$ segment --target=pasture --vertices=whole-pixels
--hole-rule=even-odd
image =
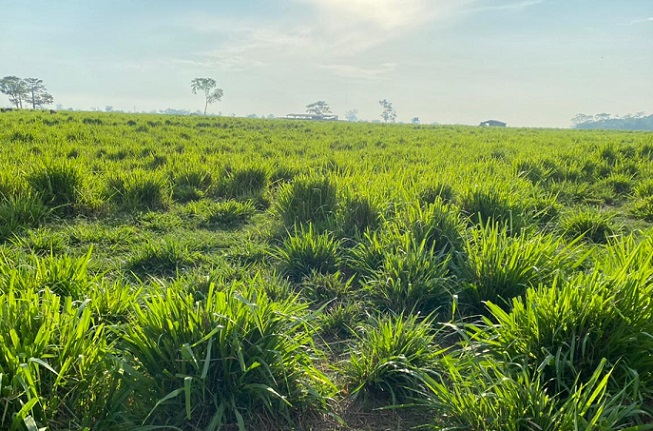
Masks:
[[[95,113],[49,113],[14,111],[0,114],[0,429],[21,430],[271,429],[362,430],[405,429],[420,425],[433,430],[652,430],[653,360],[653,133],[376,124]]]

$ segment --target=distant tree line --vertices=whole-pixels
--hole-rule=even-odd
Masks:
[[[14,105],[16,109],[22,109],[24,104],[28,107],[35,109],[40,108],[46,105],[52,104],[54,99],[48,92],[41,79],[35,78],[27,78],[23,79],[16,76],[6,76],[0,80],[0,92],[8,96],[10,102]]]
[[[575,115],[571,120],[574,125],[573,128],[580,129],[600,129],[623,130],[653,130],[653,114],[647,116],[645,112],[640,112],[636,114],[628,114],[621,117],[612,115],[607,113],[603,113],[594,115],[580,114]]]

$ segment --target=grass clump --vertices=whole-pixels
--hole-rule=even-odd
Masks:
[[[89,249],[87,253],[79,257],[68,255],[51,255],[43,257],[36,255],[30,255],[23,265],[17,265],[13,267],[4,264],[0,271],[0,290],[9,290],[13,283],[17,288],[26,290],[33,289],[41,291],[46,290],[62,297],[70,297],[77,300],[86,298],[88,290],[100,281],[100,276],[91,274],[88,270],[92,249]]]
[[[142,211],[153,211],[167,209],[170,203],[171,192],[169,183],[165,176],[155,171],[137,170],[129,173],[115,176],[109,179],[105,193],[110,201],[117,205],[121,210],[129,212]]]
[[[532,369],[540,368],[547,383],[556,392],[570,392],[578,378],[586,382],[603,361],[607,361],[607,366],[613,368],[610,383],[611,390],[618,391],[634,378],[639,380],[641,394],[650,394],[650,384],[653,380],[653,341],[649,335],[653,329],[653,307],[649,278],[652,273],[650,266],[642,272],[634,274],[625,269],[609,276],[596,272],[590,275],[580,274],[568,281],[559,281],[551,286],[528,290],[524,297],[513,299],[511,312],[507,312],[497,305],[487,304],[494,322],[484,333],[483,340],[491,349],[507,358],[525,361]]]
[[[344,368],[349,394],[392,404],[402,403],[419,396],[423,388],[423,382],[426,376],[434,375],[439,367],[439,360],[446,349],[441,348],[437,342],[432,320],[428,318],[424,319],[417,316],[400,314],[373,318],[371,323],[357,328],[355,340],[350,353],[350,357]]]
[[[86,302],[77,303],[68,298],[62,298],[47,290],[41,291],[31,288],[18,290],[13,288],[0,294],[0,409],[0,428],[11,430],[34,430],[47,428],[51,430],[88,429],[110,429],[117,401],[118,374],[113,372],[114,366],[110,358],[114,351],[105,336],[106,328],[102,325],[95,325],[91,309]]]
[[[471,224],[478,225],[489,222],[492,223],[499,223],[508,226],[511,233],[518,233],[528,225],[530,221],[529,213],[516,201],[516,197],[509,192],[500,192],[501,189],[499,185],[495,185],[496,189],[485,190],[478,188],[470,188],[464,191],[459,197],[459,204],[463,213],[468,219]]]
[[[462,285],[460,296],[461,302],[469,311],[484,312],[484,302],[490,301],[505,307],[511,305],[511,299],[523,295],[528,288],[553,281],[557,274],[570,272],[584,261],[587,256],[575,251],[575,244],[565,245],[561,239],[554,236],[545,234],[510,236],[506,225],[487,224],[482,228],[475,230],[467,244],[466,252],[462,259],[457,261],[455,272]]]
[[[424,187],[419,193],[419,198],[421,202],[428,204],[433,204],[439,201],[446,203],[452,202],[455,196],[455,192],[452,186],[446,183],[440,182],[441,183],[430,184]]]
[[[83,185],[83,177],[81,169],[78,166],[65,161],[59,162],[51,162],[36,169],[27,175],[26,179],[32,192],[42,200],[44,204],[51,208],[56,214],[64,216],[73,215],[79,208],[81,201]]]
[[[309,177],[298,177],[290,184],[286,184],[281,187],[277,201],[277,210],[286,226],[291,227],[301,224],[313,223],[317,227],[324,225],[336,214],[338,204],[336,184],[328,177],[317,178]]]
[[[214,228],[226,228],[235,227],[247,223],[256,213],[256,209],[250,201],[242,202],[234,200],[230,200],[222,202],[199,202],[190,204],[186,211],[197,219],[200,227],[211,229]]]
[[[261,194],[266,190],[269,181],[268,176],[268,172],[266,168],[262,166],[246,166],[244,167],[238,167],[234,169],[228,169],[217,188],[217,194],[222,197],[227,198],[232,198],[253,197]]]
[[[364,282],[365,289],[370,299],[382,309],[391,310],[399,313],[408,312],[420,312],[428,314],[436,310],[450,306],[452,298],[452,286],[448,267],[449,257],[428,247],[425,240],[419,242],[405,234],[401,239],[401,243],[384,254],[379,267]]]
[[[183,429],[221,429],[224,425],[236,425],[245,430],[246,423],[260,415],[274,415],[275,419],[291,423],[293,411],[325,407],[325,399],[333,390],[332,384],[315,368],[306,348],[312,345],[311,330],[303,318],[305,306],[293,297],[280,301],[272,301],[263,293],[238,284],[221,291],[211,286],[204,301],[197,302],[192,294],[183,294],[172,288],[152,296],[136,312],[135,318],[123,336],[125,347],[139,363],[140,377],[136,383],[131,413],[144,419],[144,425],[165,426],[172,423]]]
[[[14,237],[11,242],[18,247],[20,247],[36,255],[42,256],[47,255],[55,255],[62,254],[66,249],[66,242],[63,235],[44,228],[39,228],[26,231],[23,235]]]
[[[297,282],[312,274],[332,274],[338,271],[340,264],[339,242],[330,233],[319,233],[314,230],[313,225],[309,224],[307,228],[296,229],[273,253],[279,263],[280,270],[293,281]]]
[[[182,202],[182,203],[199,200],[205,197],[207,193],[213,185],[213,178],[211,172],[205,170],[188,168],[172,174],[173,179],[172,194],[173,199],[177,202]]]
[[[394,225],[390,229],[395,231],[394,235],[409,235],[418,242],[424,241],[426,247],[431,248],[438,253],[453,255],[464,251],[464,237],[465,227],[454,208],[439,200],[424,207],[420,205],[411,205],[404,211],[398,213],[395,217]]]
[[[346,279],[340,271],[325,274],[314,270],[302,279],[300,286],[300,291],[302,296],[314,302],[324,302],[339,298],[345,298],[351,291],[353,278]]]
[[[381,211],[378,203],[368,196],[357,196],[349,195],[343,200],[337,224],[344,235],[349,236],[356,237],[368,230],[377,230],[381,224]]]
[[[159,241],[148,241],[133,253],[128,262],[127,266],[128,270],[140,277],[147,276],[173,276],[179,272],[189,268],[195,266],[201,262],[202,256],[189,245],[187,241],[181,240],[181,241],[171,237],[166,237]]]
[[[565,394],[553,393],[547,388],[546,377],[539,371],[532,371],[528,368],[515,368],[491,358],[467,355],[459,359],[450,356],[443,360],[444,377],[426,377],[428,398],[427,405],[441,413],[446,420],[446,430],[477,431],[495,430],[518,431],[557,431],[561,430],[608,431],[619,429],[637,429],[627,427],[634,425],[637,414],[642,413],[629,398],[634,385],[628,384],[621,392],[613,393],[608,391],[607,382],[611,376],[611,371],[602,360],[586,380],[575,379],[570,392]],[[443,429],[443,424],[439,421],[429,428],[435,430]]]
[[[612,216],[603,212],[592,210],[580,210],[575,212],[570,213],[561,219],[561,228],[564,232],[564,235],[571,239],[580,238],[590,243],[605,244],[612,238],[616,236],[618,232],[612,221]]]
[[[633,216],[639,219],[644,220],[648,222],[653,222],[653,196],[647,196],[637,200],[634,202],[630,211]]]
[[[4,240],[22,232],[27,229],[37,227],[46,221],[52,213],[52,209],[43,203],[44,202],[33,194],[18,196],[13,196],[6,199],[0,199],[0,240]]]

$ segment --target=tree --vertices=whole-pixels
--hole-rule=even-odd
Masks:
[[[319,115],[323,115],[331,113],[331,111],[329,105],[324,101],[318,101],[313,103],[306,106],[306,112],[310,114]]]
[[[27,78],[23,80],[25,84],[27,92],[25,99],[26,103],[32,104],[32,109],[53,103],[53,97],[48,93],[46,88],[43,83],[43,81],[37,78]]]
[[[15,76],[6,76],[0,80],[0,92],[9,96],[10,102],[15,105],[17,109],[23,107],[22,103],[27,97],[27,87],[25,81]]]
[[[391,103],[385,99],[378,102],[383,108],[383,110],[381,116],[385,124],[389,121],[393,123],[396,119],[397,115]]]
[[[420,120],[419,117],[414,117],[411,119],[411,123],[414,124],[420,124]]]
[[[357,109],[353,109],[353,110],[346,111],[345,116],[346,120],[350,122],[354,122],[358,121],[358,116],[357,118],[358,111]]]
[[[577,125],[585,123],[590,122],[595,118],[591,115],[583,114],[584,113],[579,113],[574,116],[571,120],[574,125]]]
[[[204,92],[205,96],[205,103],[204,114],[205,116],[208,105],[220,100],[223,96],[223,89],[215,88],[217,84],[215,80],[211,78],[196,78],[191,81],[191,86],[193,94],[197,94],[199,92]]]

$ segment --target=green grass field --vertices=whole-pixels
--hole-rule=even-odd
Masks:
[[[11,112],[0,115],[0,430],[190,430],[246,429],[387,430],[421,426],[433,430],[653,430],[653,133],[314,122],[120,114]]]

